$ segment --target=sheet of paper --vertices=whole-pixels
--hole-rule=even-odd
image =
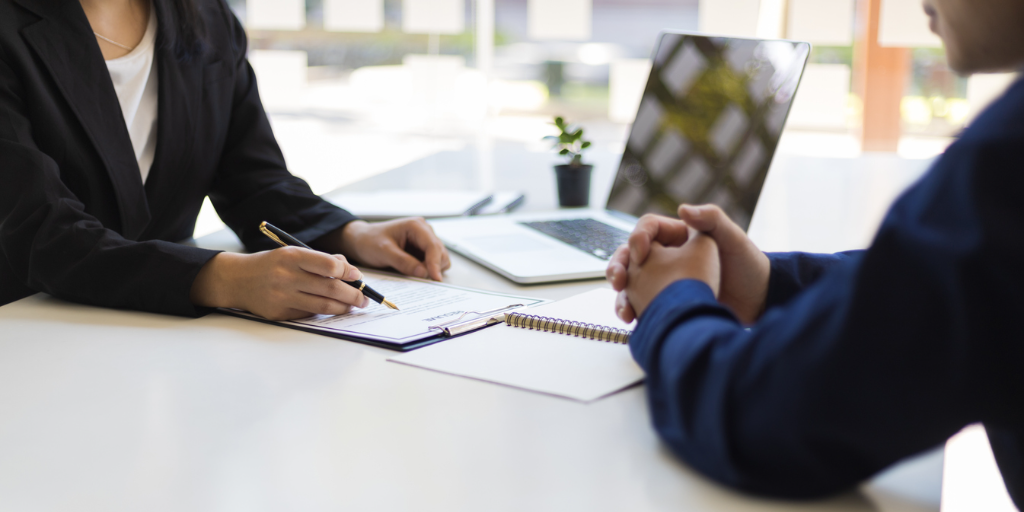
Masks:
[[[632,358],[628,346],[556,334],[499,325],[465,336],[447,341],[388,359],[391,361],[432,370],[587,402],[609,395],[642,381],[645,375]],[[631,328],[615,317],[613,310],[615,293],[607,289],[599,289],[561,301],[532,308],[529,313],[562,319],[588,322],[618,328]]]
[[[405,344],[435,336],[439,332],[428,327],[456,318],[466,312],[482,312],[517,304],[528,306],[539,304],[544,300],[459,287],[423,280],[364,272],[364,282],[398,306],[401,310],[395,311],[373,302],[365,309],[356,309],[345,315],[332,316],[320,315],[306,319],[289,322],[303,327],[321,329],[363,338],[397,344]]]
[[[363,271],[365,283],[382,294],[401,309],[396,311],[373,302],[365,309],[355,309],[348,314],[335,316],[319,315],[299,320],[281,323],[399,345],[404,345],[435,336],[440,332],[430,327],[458,317],[466,312],[483,312],[518,304],[529,306],[544,303],[543,299],[532,298],[465,288],[424,280]],[[469,314],[466,319],[474,317]]]
[[[329,201],[365,219],[377,220],[413,216],[420,216],[430,218],[454,216],[462,215],[492,195],[488,193],[471,191],[411,190],[383,190],[371,192],[349,192],[332,194],[327,197]]]
[[[496,192],[489,202],[475,211],[474,215],[487,215],[492,214],[505,213],[513,211],[525,202],[525,194],[521,192]]]

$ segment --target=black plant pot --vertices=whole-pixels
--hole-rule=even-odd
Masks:
[[[588,207],[589,201],[591,177],[593,165],[583,165],[576,167],[568,165],[556,165],[555,170],[560,207]]]

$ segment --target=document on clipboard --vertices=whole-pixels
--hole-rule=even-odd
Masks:
[[[231,309],[218,309],[221,313],[275,325],[401,351],[411,350],[485,327],[496,322],[493,318],[500,317],[503,313],[548,302],[540,299],[460,287],[426,280],[363,270],[363,281],[402,308],[396,311],[372,302],[366,309],[355,309],[344,315],[316,315],[308,318],[290,321],[271,321],[247,312]]]

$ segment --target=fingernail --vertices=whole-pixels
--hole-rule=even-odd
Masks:
[[[364,309],[368,307],[370,303],[370,300],[366,297],[365,296],[361,307],[361,308],[365,308]]]
[[[427,275],[427,270],[424,266],[420,266],[415,269],[414,274],[417,277],[421,278],[425,278]]]
[[[351,267],[347,272],[345,278],[346,280],[351,281],[359,280],[363,277],[361,273],[356,267]]]
[[[687,214],[694,218],[699,218],[701,215],[701,211],[697,208],[686,204],[683,208]]]

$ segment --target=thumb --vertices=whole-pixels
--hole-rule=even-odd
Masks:
[[[726,252],[733,248],[737,248],[746,243],[747,238],[746,234],[738,225],[734,223],[722,209],[716,205],[712,204],[697,206],[683,204],[678,209],[678,213],[681,219],[696,230],[709,236]]]
[[[422,262],[411,255],[398,246],[394,241],[390,240],[382,247],[386,265],[389,265],[403,274],[423,278],[427,277],[427,268]]]

